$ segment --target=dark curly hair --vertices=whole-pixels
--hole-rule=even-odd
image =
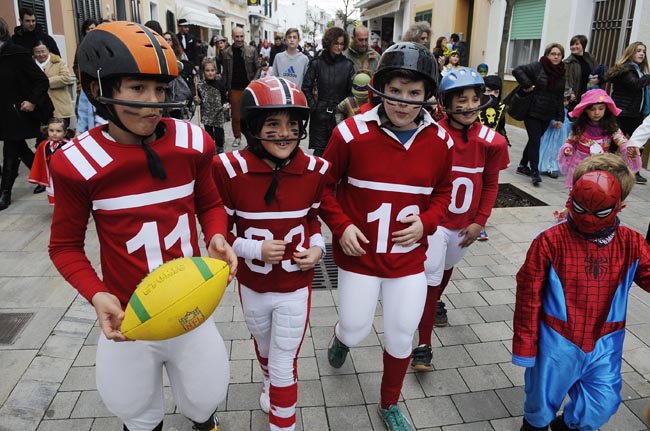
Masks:
[[[344,37],[344,45],[343,50],[348,49],[349,43],[349,36],[346,31],[339,27],[334,27],[328,28],[322,38],[322,44],[324,50],[328,50],[340,37]]]
[[[609,109],[606,108],[604,117],[599,122],[599,126],[602,128],[603,134],[610,136],[614,134],[619,128],[616,118]],[[586,129],[590,121],[586,111],[590,108],[586,107],[583,112],[572,124],[571,130],[575,136],[580,136]]]

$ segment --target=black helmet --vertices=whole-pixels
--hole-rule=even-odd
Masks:
[[[374,87],[373,91],[383,97],[392,98],[386,96],[383,92],[384,86],[387,82],[386,75],[391,71],[400,69],[416,72],[422,76],[425,81],[425,88],[428,90],[424,100],[427,100],[436,94],[438,83],[438,68],[437,63],[431,53],[422,45],[411,42],[399,42],[389,47],[382,55],[379,60],[377,68],[374,75]],[[406,104],[406,100],[398,100]]]

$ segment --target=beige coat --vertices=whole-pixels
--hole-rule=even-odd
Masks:
[[[63,61],[60,56],[50,53],[51,57],[50,62],[47,66],[44,71],[49,80],[49,88],[48,93],[54,106],[54,116],[61,118],[69,118],[74,115],[74,111],[70,94],[69,85],[73,84],[74,80],[68,67]]]

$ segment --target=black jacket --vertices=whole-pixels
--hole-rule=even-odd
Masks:
[[[10,41],[6,41],[0,49],[0,140],[20,140],[40,136],[39,110],[47,109],[52,107],[48,94],[49,80],[45,74],[36,64],[31,55],[26,50]],[[33,113],[20,111],[20,104],[26,100],[36,105],[36,109]],[[46,116],[52,116],[51,112],[42,114]]]
[[[61,55],[57,45],[53,38],[40,30],[37,25],[34,32],[25,32],[21,25],[14,28],[14,33],[11,40],[16,44],[21,46],[27,50],[31,54],[35,43],[40,40],[47,46],[50,52],[60,56]]]
[[[302,89],[305,95],[311,111],[309,133],[309,148],[325,148],[336,123],[335,112],[337,105],[345,98],[352,95],[352,81],[354,73],[354,63],[343,55],[339,55],[333,58],[325,48],[319,55],[311,61],[303,80]]]
[[[544,70],[542,64],[538,61],[532,63],[516,67],[512,73],[517,81],[524,89],[534,85],[533,98],[530,109],[527,116],[545,121],[555,120],[560,122],[564,121],[564,107],[563,103],[565,84],[565,77],[557,79],[553,88],[549,88],[548,81],[548,76]]]
[[[612,91],[611,96],[617,107],[622,110],[619,116],[626,117],[641,116],[643,96],[645,86],[650,85],[650,74],[645,74],[640,78],[631,61],[622,65],[616,65],[609,69],[606,75],[607,80],[612,83]]]

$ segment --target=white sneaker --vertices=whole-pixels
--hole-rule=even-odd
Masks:
[[[268,414],[270,410],[270,379],[265,379],[263,383],[259,401],[261,410]]]
[[[239,147],[240,145],[241,140],[240,138],[236,138],[233,142],[232,147],[235,148]]]

